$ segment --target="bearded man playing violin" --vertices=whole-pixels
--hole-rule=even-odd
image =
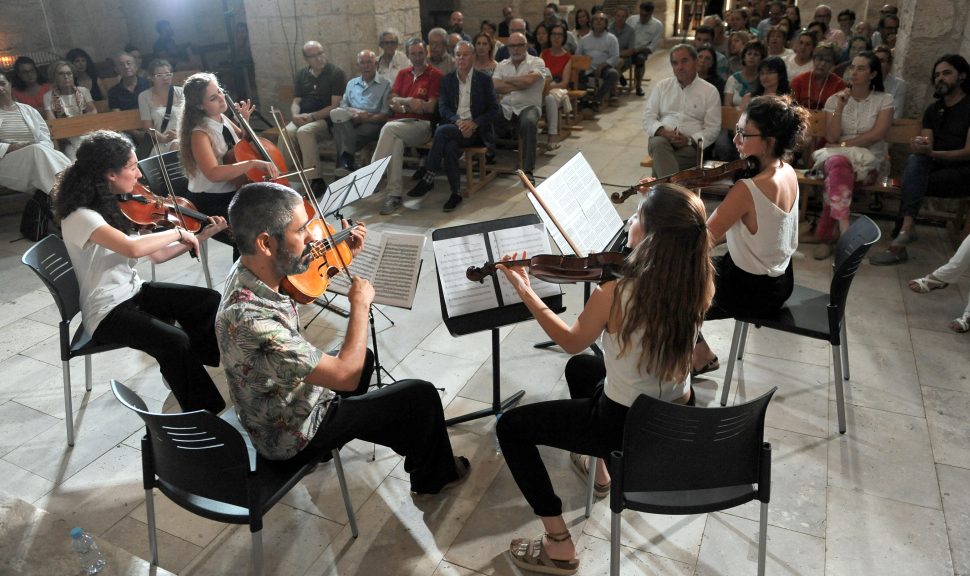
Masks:
[[[218,367],[220,358],[213,327],[220,293],[206,288],[157,282],[142,282],[135,267],[139,258],[148,256],[153,262],[164,262],[199,247],[199,242],[227,228],[225,219],[217,216],[209,218],[209,224],[196,235],[181,227],[135,236],[135,226],[119,209],[119,196],[130,195],[141,175],[132,143],[125,135],[108,131],[98,131],[83,138],[77,150],[77,161],[62,173],[53,191],[57,216],[61,221],[63,238],[77,277],[83,325],[94,341],[106,344],[121,344],[147,353],[158,361],[162,375],[184,411],[204,409],[218,414],[226,405],[203,364]]]
[[[270,460],[303,459],[317,462],[354,438],[387,446],[405,458],[404,467],[411,477],[411,490],[414,495],[435,494],[466,479],[469,469],[468,459],[453,455],[437,390],[428,381],[405,380],[366,394],[373,370],[373,354],[366,347],[368,314],[375,290],[368,281],[354,276],[349,292],[350,314],[343,344],[335,355],[326,354],[300,335],[296,302],[280,288],[285,277],[292,277],[318,267],[311,249],[314,245],[313,229],[301,196],[288,187],[263,181],[242,186],[230,206],[229,217],[242,256],[231,272],[216,320],[216,333],[231,396],[240,419],[260,455]],[[347,239],[352,256],[363,248],[367,229],[359,223]]]

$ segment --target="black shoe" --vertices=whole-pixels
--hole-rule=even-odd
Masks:
[[[619,84],[624,87],[627,86],[628,82],[626,77],[621,75],[619,79]]]
[[[414,180],[422,180],[428,170],[424,166],[420,167],[412,174],[411,179]]]
[[[460,194],[452,193],[450,197],[443,207],[443,212],[450,212],[456,209],[460,205],[463,200],[462,196]]]
[[[348,175],[351,172],[356,171],[353,155],[346,152],[343,152],[337,162],[337,165],[335,171],[335,175],[341,178]]]
[[[637,96],[644,96],[645,93],[644,92],[642,88],[638,86],[635,92]]]
[[[434,186],[433,182],[429,182],[423,179],[418,181],[414,186],[407,194],[408,197],[417,198],[422,197],[432,190]]]
[[[496,162],[496,158],[495,154],[486,154],[486,165],[495,165],[497,161]]]

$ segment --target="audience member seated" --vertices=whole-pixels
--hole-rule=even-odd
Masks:
[[[923,294],[928,293],[934,290],[946,288],[949,284],[958,282],[970,265],[970,234],[963,239],[963,240],[955,253],[948,262],[924,277],[910,280],[908,284],[909,288],[915,292]],[[950,321],[949,328],[958,333],[965,333],[970,331],[970,299],[962,315]]]
[[[581,39],[592,32],[591,23],[591,17],[589,11],[583,8],[577,8],[572,12],[573,18],[573,27],[570,31],[574,38],[577,44],[577,48]]]
[[[514,18],[510,25],[512,32],[521,34],[528,39],[529,35],[527,29],[526,21],[520,18]],[[498,49],[495,56],[495,61],[500,62],[507,60],[510,56],[510,51],[508,45],[504,45]],[[529,44],[527,51],[528,55],[533,56],[538,56],[538,54]]]
[[[453,11],[449,18],[449,34],[458,34],[461,40],[471,42],[471,37],[463,30],[464,16],[460,11]]]
[[[752,90],[757,83],[759,66],[767,54],[764,44],[759,40],[751,40],[741,51],[742,68],[728,77],[725,83],[723,101],[723,106],[740,106],[744,96]]]
[[[967,184],[970,180],[970,82],[970,64],[959,54],[947,54],[940,57],[934,65],[931,78],[936,101],[929,105],[923,114],[921,134],[913,139],[910,145],[912,153],[907,159],[902,178],[902,197],[897,225],[899,230],[889,250],[873,255],[870,259],[871,264],[886,265],[899,263],[908,260],[906,246],[916,239],[915,222],[924,196],[963,197],[968,195]]]
[[[537,139],[537,125],[543,103],[544,82],[551,76],[542,59],[526,54],[527,42],[525,35],[515,32],[509,39],[508,48],[512,51],[509,59],[498,63],[493,76],[495,90],[501,97],[502,113],[496,116],[496,132],[503,136],[518,135],[521,145],[522,169],[531,182],[535,182],[533,174],[535,166]]]
[[[741,57],[741,53],[746,45],[757,38],[751,34],[745,31],[740,31],[730,34],[728,42],[728,53],[726,57],[727,65],[727,74],[722,75],[722,80],[726,81],[727,77],[739,71],[743,68]]]
[[[71,164],[70,159],[60,152],[54,149],[48,126],[39,112],[30,105],[14,102],[12,95],[12,85],[5,73],[0,72],[0,186],[20,192],[30,193],[34,190],[40,190],[49,194],[55,183],[57,175]]]
[[[531,49],[541,56],[542,51],[549,47],[549,30],[544,23],[540,23],[537,27],[530,43],[530,49]]]
[[[567,35],[564,45],[565,49],[571,54],[575,53],[578,46],[578,43],[575,37],[569,33],[569,28],[567,19],[562,17],[559,11],[559,5],[554,2],[547,3],[543,10],[543,20],[540,24],[551,30],[552,27],[558,24],[563,26],[563,29],[567,31]]]
[[[22,55],[16,59],[10,79],[12,83],[13,97],[17,102],[30,105],[39,112],[43,114],[44,108],[43,103],[45,95],[52,87],[40,73],[33,59]]]
[[[786,68],[789,79],[793,80],[800,75],[814,70],[814,65],[813,54],[818,45],[817,36],[813,33],[803,30],[796,37],[793,47],[793,51],[789,56],[785,58]]]
[[[506,6],[502,8],[503,19],[498,23],[498,27],[497,31],[498,37],[508,38],[513,30],[511,30],[514,11],[512,6]]]
[[[802,28],[802,24],[800,10],[797,5],[787,5],[785,11],[785,16],[791,23],[791,28],[789,31],[789,43],[793,42]]]
[[[778,25],[769,29],[766,36],[765,43],[768,56],[776,56],[782,58],[788,58],[793,57],[794,51],[787,47],[787,31]]]
[[[338,107],[330,112],[337,152],[336,175],[341,178],[356,169],[354,155],[367,144],[377,141],[380,132],[390,115],[389,103],[391,90],[391,84],[384,78],[376,74],[377,62],[376,54],[368,49],[358,53],[357,62],[360,75],[347,82],[346,88]]]
[[[53,89],[44,94],[44,117],[49,123],[55,119],[98,113],[88,89],[75,85],[75,73],[73,64],[62,60],[53,63],[49,68],[53,73],[54,79]],[[69,159],[74,160],[76,149],[80,142],[80,137],[74,137],[59,142],[60,148]]]
[[[721,127],[720,99],[716,88],[707,82],[697,77],[697,53],[693,45],[679,44],[671,49],[669,58],[675,76],[658,81],[647,101],[643,116],[643,125],[648,138],[648,151],[653,160],[653,175],[658,178],[666,177],[679,171],[696,165],[698,139],[706,147],[714,144]]]
[[[505,45],[500,41],[498,39],[498,33],[495,25],[487,20],[483,20],[480,24],[480,33],[487,35],[490,39],[492,47],[492,51],[489,57],[494,61],[495,56],[500,48]],[[476,47],[476,58],[478,56]]]
[[[127,52],[121,52],[115,56],[114,62],[116,71],[120,77],[120,81],[108,91],[108,98],[109,108],[114,111],[138,109],[138,97],[140,93],[150,88],[149,82],[144,78],[138,75],[138,67],[136,59]]]
[[[493,37],[487,33],[481,32],[474,37],[475,56],[474,63],[474,69],[490,76],[492,76],[497,63],[494,58],[495,49]]]
[[[388,29],[382,32],[379,37],[379,42],[381,53],[378,63],[378,67],[377,74],[385,78],[390,84],[393,84],[399,71],[411,65],[407,57],[403,52],[398,51],[398,47],[400,43],[400,36],[396,31]]]
[[[847,38],[838,27],[831,27],[832,9],[828,5],[820,4],[816,7],[813,18],[814,22],[824,25],[823,32],[824,36],[820,36],[820,41],[823,40],[833,43],[838,50],[845,49],[847,42]]]
[[[738,121],[734,141],[740,156],[757,158],[760,172],[735,184],[706,223],[713,243],[726,241],[728,252],[714,260],[716,286],[713,302],[704,319],[709,320],[770,314],[784,305],[794,289],[792,258],[798,244],[798,175],[789,163],[793,151],[807,127],[808,113],[804,108],[793,104],[788,97],[762,96],[752,100]],[[720,362],[702,336],[698,336],[692,359],[692,376],[716,370]]]
[[[880,16],[877,26],[877,30],[872,33],[871,40],[873,46],[885,44],[891,47],[890,36],[894,37],[898,34],[899,24],[900,23],[898,15],[894,13],[885,13]]]
[[[632,57],[633,64],[635,69],[635,78],[634,83],[637,96],[643,96],[644,92],[641,86],[645,69],[645,63],[648,57],[658,49],[663,38],[664,25],[654,15],[654,6],[653,2],[648,1],[639,3],[639,15],[631,16],[626,23],[634,30],[635,38],[635,52]]]
[[[183,87],[173,85],[173,74],[171,64],[165,60],[157,59],[148,64],[148,72],[151,88],[141,93],[138,99],[140,116],[145,130],[154,129],[156,133],[157,147],[152,149],[151,156],[179,149],[179,125],[184,105]]]
[[[571,56],[563,45],[566,35],[565,27],[561,24],[556,24],[550,31],[550,47],[542,52],[541,57],[551,75],[551,80],[548,93],[544,96],[544,104],[548,135],[553,136],[559,135],[559,110],[561,109],[567,114],[571,112],[572,108],[568,93],[571,74]]]
[[[499,109],[491,76],[473,70],[474,49],[471,43],[462,41],[456,47],[454,56],[457,69],[442,78],[439,92],[438,109],[441,120],[435,131],[431,150],[426,159],[424,176],[407,194],[411,197],[421,197],[433,189],[434,179],[444,162],[451,195],[442,208],[444,212],[453,211],[461,202],[459,159],[463,147],[484,145],[492,133],[491,125]]]
[[[753,88],[743,99],[740,106],[742,110],[747,108],[752,99],[759,96],[787,96],[791,94],[791,89],[786,70],[785,63],[779,57],[771,56],[762,61],[758,68],[758,81]]]
[[[745,32],[749,34],[754,38],[758,37],[757,29],[750,26],[750,15],[747,9],[741,7],[729,11],[727,15],[728,34],[732,35],[738,32]]]
[[[295,138],[300,153],[303,168],[313,168],[317,169],[311,175],[311,183],[314,193],[320,194],[325,188],[317,138],[329,139],[333,137],[331,125],[330,112],[338,106],[347,84],[345,72],[341,69],[328,61],[323,45],[316,41],[309,41],[303,45],[303,56],[308,66],[298,72],[294,82],[294,97],[290,106],[291,118],[285,129],[291,143]]]
[[[702,25],[696,29],[693,44],[695,48],[699,48],[703,46],[713,46],[715,35],[714,30],[706,25]],[[725,77],[729,76],[727,57],[719,52],[717,53],[717,74]]]
[[[852,31],[856,21],[856,14],[854,10],[847,8],[838,13],[838,28],[846,38],[850,38],[856,34]]]
[[[616,37],[606,30],[608,22],[605,13],[599,12],[592,17],[592,31],[581,38],[577,51],[577,55],[587,55],[591,57],[591,64],[590,68],[580,73],[580,83],[582,87],[591,78],[595,79],[597,85],[593,99],[595,103],[599,104],[610,98],[619,78],[619,74],[616,68],[619,62],[619,49]]]
[[[817,110],[822,108],[830,97],[845,88],[845,84],[840,77],[831,72],[835,64],[836,52],[834,46],[827,41],[818,45],[813,52],[813,70],[799,75],[791,79],[791,85],[793,97],[799,104],[811,110]]]
[[[713,85],[717,88],[720,98],[723,99],[725,81],[716,73],[716,52],[709,44],[701,47],[697,48],[697,73],[699,77],[705,80]]]
[[[402,179],[404,146],[418,146],[427,142],[432,136],[431,121],[435,118],[442,74],[438,69],[428,64],[426,47],[420,38],[412,38],[406,42],[405,47],[412,66],[400,71],[391,89],[390,107],[392,114],[388,122],[382,127],[371,162],[376,161],[388,156],[392,157],[386,172],[386,197],[380,212],[384,216],[393,213],[402,206]]]
[[[635,53],[635,33],[632,28],[626,24],[629,14],[628,10],[624,7],[617,7],[614,12],[613,19],[610,23],[607,30],[617,38],[619,53],[619,63],[617,67],[619,74],[619,81],[621,86],[627,86],[627,79],[624,73],[632,64],[632,57]]]
[[[350,311],[344,339],[336,355],[324,353],[302,337],[296,303],[279,288],[285,275],[304,273],[309,267],[308,246],[314,240],[301,194],[273,182],[244,185],[230,208],[230,222],[244,254],[231,271],[215,322],[215,331],[231,398],[240,421],[260,456],[271,460],[320,461],[355,438],[384,445],[404,457],[402,467],[410,477],[410,490],[414,496],[438,494],[467,478],[470,467],[468,458],[454,456],[445,424],[441,400],[435,387],[427,381],[407,379],[368,393],[375,357],[367,348],[367,322],[375,288],[367,281],[355,276],[348,293]],[[366,229],[359,224],[346,242],[354,256],[364,247]]]
[[[876,56],[880,61],[882,67],[883,79],[885,91],[893,96],[894,102],[894,118],[899,119],[903,117],[906,93],[906,82],[901,78],[892,74],[893,54],[892,50],[886,45],[882,45],[875,48],[874,52]]]
[[[772,0],[768,7],[768,12],[767,17],[759,22],[757,26],[758,33],[761,40],[766,41],[768,32],[772,27],[777,26],[784,14],[785,7],[785,3],[780,0]]]
[[[75,78],[76,84],[87,89],[95,101],[104,101],[107,97],[107,91],[104,87],[102,79],[99,76],[97,66],[94,61],[88,53],[82,49],[75,48],[68,51],[65,58],[69,62],[73,63],[77,74]]]
[[[824,259],[831,255],[833,245],[839,232],[844,234],[849,226],[849,211],[856,182],[873,183],[880,173],[887,173],[888,143],[884,140],[891,126],[893,117],[893,98],[883,91],[881,65],[872,52],[862,52],[851,61],[849,87],[828,98],[825,105],[825,129],[827,146],[813,153],[814,169],[824,175],[823,198],[823,211],[818,221],[814,236],[803,239],[807,243],[818,243],[813,255],[817,259]],[[834,229],[838,222],[838,233]]]
[[[725,55],[728,53],[728,34],[725,33],[726,25],[720,16],[716,14],[710,14],[702,19],[702,25],[709,27],[714,31],[714,39],[712,45],[716,52]]]
[[[454,61],[452,56],[448,53],[447,42],[447,32],[442,28],[433,28],[428,33],[428,64],[437,68],[442,75],[450,73],[454,70]]]
[[[147,74],[143,66],[143,60],[141,50],[135,45],[131,43],[125,45],[124,51],[131,55],[135,60],[135,65],[137,76],[147,79]]]
[[[570,353],[580,352],[602,337],[603,357],[581,353],[568,361],[565,373],[571,399],[537,402],[508,410],[497,424],[497,433],[504,458],[515,481],[535,515],[541,520],[544,533],[531,538],[511,540],[508,559],[523,571],[562,575],[576,574],[580,566],[576,544],[572,541],[560,498],[556,495],[538,446],[568,450],[581,475],[594,474],[597,486],[610,486],[611,480],[604,464],[613,451],[622,449],[626,414],[636,398],[642,394],[679,404],[693,403],[688,366],[694,336],[711,301],[714,285],[705,208],[697,195],[677,185],[661,184],[651,190],[638,208],[639,220],[631,231],[639,240],[627,260],[628,272],[623,279],[600,284],[586,304],[578,320],[571,327],[549,310],[532,289],[526,268],[499,266],[549,337]],[[589,454],[598,458],[596,470],[589,470]],[[670,276],[655,273],[659,266],[669,267]]]
[[[869,40],[861,36],[853,36],[850,39],[846,48],[840,57],[841,61],[835,68],[833,72],[841,77],[848,86],[850,72],[849,70],[852,60],[860,53],[873,50],[868,41]]]

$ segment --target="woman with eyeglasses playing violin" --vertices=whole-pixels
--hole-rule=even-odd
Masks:
[[[83,138],[77,150],[77,161],[61,174],[53,193],[56,213],[61,222],[62,235],[78,281],[83,325],[95,342],[122,345],[145,352],[157,360],[163,377],[184,411],[204,409],[217,413],[225,407],[224,401],[203,365],[218,366],[220,358],[214,331],[215,317],[220,300],[219,292],[201,287],[142,281],[135,266],[140,258],[147,257],[154,262],[164,262],[198,247],[199,242],[226,228],[225,218],[212,217],[208,226],[195,235],[180,227],[158,232],[137,235],[134,225],[119,208],[119,196],[131,194],[141,174],[131,141],[124,135],[109,131],[97,131]]]
[[[158,145],[151,150],[151,156],[179,149],[179,125],[184,105],[183,87],[173,85],[172,66],[167,60],[155,59],[148,64],[147,72],[151,88],[142,92],[138,96],[139,114],[146,132],[153,127],[156,131]]]

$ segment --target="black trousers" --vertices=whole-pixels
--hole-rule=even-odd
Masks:
[[[135,296],[115,307],[101,322],[93,335],[96,342],[119,344],[145,352],[157,360],[161,371],[183,411],[206,410],[217,413],[225,408],[225,402],[203,365],[218,366],[220,359],[214,328],[215,318],[221,297],[218,292],[206,288],[148,281]]]
[[[576,355],[567,362],[565,373],[571,399],[540,402],[515,408],[502,415],[497,424],[497,433],[504,457],[517,484],[536,515],[543,517],[553,517],[562,514],[562,503],[554,490],[538,449],[539,444],[606,459],[611,452],[622,448],[623,430],[628,407],[617,403],[605,396],[603,386],[606,370],[601,358],[591,355]]]
[[[228,220],[228,207],[235,195],[235,192],[218,193],[198,193],[186,191],[183,195],[188,199],[193,202],[200,212],[209,216],[222,216]],[[215,240],[232,247],[232,256],[233,262],[239,259],[240,254],[233,238],[228,229],[217,234],[212,237]]]
[[[369,350],[358,388],[353,392],[339,394],[328,410],[314,437],[296,458],[326,459],[332,450],[354,439],[358,439],[387,446],[405,458],[404,467],[411,477],[411,490],[418,493],[435,494],[446,484],[457,478],[457,471],[438,392],[432,384],[422,380],[408,379],[368,392],[367,388],[373,369],[373,355]]]
[[[785,273],[777,277],[751,274],[741,269],[733,262],[730,253],[714,258],[715,276],[715,293],[713,302],[705,317],[706,321],[741,316],[757,316],[772,313],[780,309],[791,295],[794,289],[793,268],[791,261]]]

